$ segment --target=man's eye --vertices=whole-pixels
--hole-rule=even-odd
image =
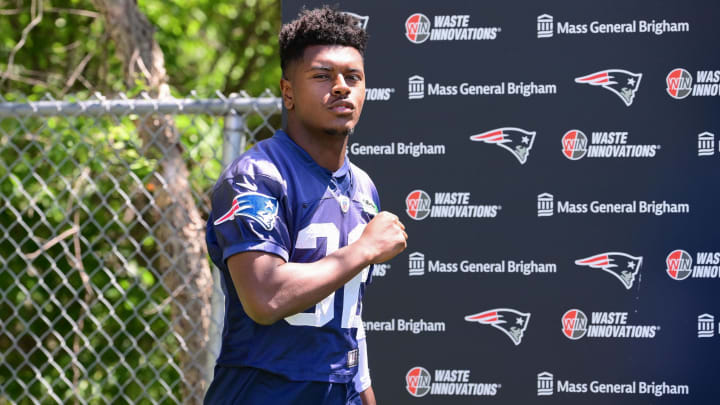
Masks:
[[[321,79],[325,79],[329,77],[329,75],[325,74],[316,74],[318,75],[314,75],[313,78]]]

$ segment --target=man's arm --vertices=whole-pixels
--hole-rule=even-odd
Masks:
[[[405,249],[407,236],[397,216],[387,212],[381,212],[366,226],[360,238],[355,242],[336,251],[313,263],[300,263],[286,262],[277,256],[263,252],[249,251],[234,255],[228,258],[227,263],[236,291],[245,311],[251,319],[260,324],[269,325],[288,316],[298,313],[318,303],[350,280],[368,265],[389,260]]]
[[[367,351],[367,343],[364,328],[361,322],[358,328],[357,338],[358,346],[358,370],[353,380],[354,388],[358,393],[363,405],[376,405],[374,393],[371,385],[372,383],[370,376]]]
[[[376,401],[372,387],[369,387],[369,388],[359,394],[363,405],[376,405]]]

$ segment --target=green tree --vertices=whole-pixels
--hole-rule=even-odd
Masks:
[[[121,117],[71,117],[0,119],[0,189],[9,206],[0,206],[0,229],[11,237],[0,241],[0,281],[8,287],[0,296],[0,352],[7,355],[0,362],[0,403],[30,403],[32,398],[70,403],[83,398],[97,404],[118,396],[131,403],[180,400],[187,403],[199,402],[200,382],[191,362],[203,334],[187,337],[180,332],[191,317],[206,318],[208,273],[201,232],[206,207],[204,195],[220,171],[217,153],[222,148],[221,124],[205,117],[129,116]],[[8,100],[37,99],[48,93],[82,100],[95,91],[113,98],[119,91],[134,95],[146,89],[154,98],[172,93],[178,98],[196,90],[199,97],[212,97],[217,89],[226,94],[243,90],[258,96],[266,87],[275,91],[280,75],[276,38],[280,23],[280,2],[272,0],[219,1],[103,0],[0,0],[0,95]],[[199,310],[177,309],[173,304],[203,295]],[[131,20],[138,32],[123,26]]]
[[[138,0],[138,7],[156,28],[155,39],[164,53],[168,82],[173,93],[184,96],[195,90],[200,97],[212,96],[218,90],[226,94],[243,90],[252,95],[259,95],[266,87],[276,93],[280,75],[279,60],[276,37],[280,26],[280,0]],[[91,93],[98,91],[108,96],[121,91],[133,91],[135,86],[126,85],[122,61],[118,59],[105,22],[91,0],[0,0],[0,95],[15,92],[31,95],[40,95],[48,92],[55,95]]]

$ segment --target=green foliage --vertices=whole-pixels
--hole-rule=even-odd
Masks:
[[[278,0],[250,0],[220,1],[208,0],[172,1],[140,0],[140,7],[158,28],[155,39],[162,45],[172,87],[184,95],[195,88],[200,94],[209,95],[220,89],[225,94],[244,90],[253,95],[258,95],[268,87],[276,93],[280,75],[277,35],[280,27],[280,4]]]
[[[158,262],[166,256],[165,247],[154,232],[162,215],[152,201],[163,153],[142,142],[135,127],[145,118],[130,114],[122,117],[60,117],[0,120],[0,231],[8,237],[0,238],[0,386],[0,403],[29,403],[72,403],[79,397],[92,404],[114,403],[181,403],[181,343],[173,332],[173,321],[163,274],[158,274]],[[139,7],[156,28],[155,39],[163,50],[171,91],[180,98],[195,90],[199,97],[213,97],[217,89],[226,94],[243,90],[258,96],[266,87],[276,93],[280,74],[276,35],[280,26],[280,0],[138,0]],[[147,87],[139,79],[132,88],[125,87],[123,67],[108,36],[106,26],[91,0],[0,0],[0,72],[8,76],[0,81],[0,94],[7,101],[39,100],[47,93],[70,101],[85,100],[96,91],[109,98],[121,91],[134,98]],[[222,122],[209,116],[173,116],[182,144],[196,203],[203,215],[209,210],[208,191],[221,172]],[[247,125],[259,140],[271,134],[259,116],[248,117]],[[44,248],[53,238],[68,232],[59,242]],[[31,8],[31,4],[42,4],[42,14]],[[25,42],[21,45],[24,30],[29,30]],[[279,116],[270,121],[277,127]]]
[[[156,28],[155,39],[163,50],[171,88],[175,95],[186,95],[195,89],[200,97],[212,96],[218,90],[226,94],[243,90],[252,95],[258,95],[267,87],[277,94],[280,75],[277,35],[280,25],[280,0],[138,0],[138,6]],[[85,94],[99,91],[107,96],[122,91],[133,91],[125,87],[122,63],[116,56],[102,18],[89,0],[38,0],[43,2],[43,11],[39,23],[30,30],[26,42],[14,56],[14,62],[9,70],[10,75],[0,86],[0,95],[15,91],[26,94]],[[20,42],[23,31],[38,13],[30,8],[30,2],[21,2],[8,14],[0,16],[0,69],[6,72],[13,48]],[[9,1],[0,2],[0,7],[8,7]]]
[[[0,208],[0,231],[8,237],[0,239],[0,282],[4,286],[0,296],[0,388],[0,403],[31,403],[31,398],[70,403],[79,397],[93,404],[107,403],[115,397],[114,403],[173,403],[182,401],[181,377],[182,346],[173,330],[170,297],[156,262],[169,253],[158,242],[154,229],[163,215],[153,203],[153,180],[162,163],[162,151],[145,154],[136,127],[143,117],[129,115],[122,117],[63,117],[0,120],[0,189],[4,206]],[[190,179],[203,215],[208,208],[205,195],[220,172],[219,155],[222,140],[221,121],[208,117],[177,116],[175,120],[185,152],[185,159],[192,162]],[[53,246],[44,246],[53,238],[77,226],[77,234],[70,233]]]

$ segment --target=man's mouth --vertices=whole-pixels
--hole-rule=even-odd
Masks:
[[[353,112],[355,108],[353,104],[351,102],[347,101],[336,101],[329,106],[330,110],[337,113],[349,113]]]

